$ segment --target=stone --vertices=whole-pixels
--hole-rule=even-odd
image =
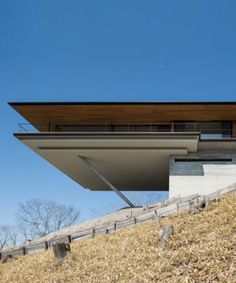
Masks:
[[[196,214],[202,211],[204,207],[205,208],[207,205],[207,204],[205,200],[200,201],[199,203],[197,203],[193,201],[188,202],[190,203],[189,213],[192,215]]]
[[[64,259],[68,254],[69,252],[70,254],[70,244],[68,243],[55,243],[57,244],[53,244],[52,249],[53,247],[53,251],[55,258],[60,259]]]
[[[167,224],[162,227],[163,228],[159,231],[158,240],[158,246],[160,247],[164,247],[166,241],[168,241],[168,239],[172,236],[174,232],[174,228],[172,224]]]
[[[2,259],[2,263],[6,263],[8,261],[13,259],[13,256],[11,255],[7,255],[6,257]]]

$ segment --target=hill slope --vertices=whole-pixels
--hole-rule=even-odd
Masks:
[[[123,282],[206,282],[236,282],[236,192],[223,197],[219,202],[213,202],[199,214],[191,215],[186,211],[162,220],[161,224],[170,223],[174,225],[175,233],[163,250],[157,249],[157,235],[160,227],[155,220],[145,222],[117,232],[111,235],[106,235],[83,241],[71,245],[72,253],[64,262],[57,262],[49,251],[36,255],[29,255],[0,264],[0,282],[8,283],[47,282],[63,283],[68,282],[98,283]]]

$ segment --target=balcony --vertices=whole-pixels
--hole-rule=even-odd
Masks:
[[[58,124],[51,128],[50,133],[64,134],[77,134],[84,135],[92,134],[96,135],[100,134],[104,135],[117,135],[121,134],[126,135],[135,135],[139,134],[152,135],[156,135],[157,133],[164,134],[173,134],[196,133],[200,134],[201,139],[228,139],[232,138],[232,123],[227,121],[221,121],[219,122],[185,122],[163,123],[145,123],[113,124],[109,123],[103,124],[80,124],[76,125],[66,124]],[[21,133],[34,133],[38,131],[31,124],[27,123],[20,123],[19,126],[20,130],[18,131]]]
[[[141,133],[145,134],[168,133],[200,133],[202,139],[213,139],[232,138],[232,127],[231,122],[176,122],[174,123],[154,123],[150,124],[144,123],[136,124],[138,123],[122,124],[111,124],[75,125],[55,125],[55,132],[86,133],[108,133],[113,134],[117,133],[134,134]]]

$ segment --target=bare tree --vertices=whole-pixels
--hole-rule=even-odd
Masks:
[[[16,228],[14,226],[4,225],[0,225],[0,250],[4,249],[3,248],[15,246],[17,242],[18,238],[18,236]]]
[[[73,224],[77,223],[80,217],[80,212],[74,208],[70,206],[66,206],[53,201],[46,201],[37,199],[33,199],[19,204],[18,211],[17,210],[16,216],[18,227],[20,231],[23,235],[25,239],[34,239],[45,236],[50,233],[72,225]]]

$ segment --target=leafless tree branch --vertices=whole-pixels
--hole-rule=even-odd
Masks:
[[[69,206],[62,205],[52,201],[46,201],[37,199],[33,199],[19,204],[18,210],[16,216],[18,227],[25,239],[34,239],[45,236],[50,233],[72,225],[78,222],[80,216],[80,212],[74,208]]]
[[[3,248],[15,246],[18,240],[18,236],[16,228],[13,226],[4,225],[0,225],[0,250],[4,249]]]

